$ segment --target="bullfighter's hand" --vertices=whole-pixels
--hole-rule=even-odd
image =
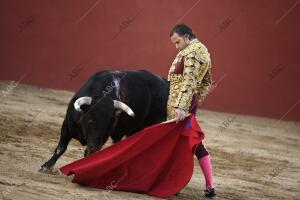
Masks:
[[[175,110],[176,114],[176,124],[180,121],[184,120],[186,116],[185,111],[183,109],[179,108],[178,108]]]

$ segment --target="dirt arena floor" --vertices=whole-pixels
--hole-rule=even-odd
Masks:
[[[78,200],[91,199],[103,200],[108,199],[120,200],[125,199],[135,200],[146,199],[160,199],[145,195],[115,191],[108,191],[80,186],[71,182],[69,177],[64,177],[57,172],[57,168],[82,157],[84,149],[77,141],[72,140],[66,152],[56,164],[53,173],[49,174],[39,173],[38,169],[50,157],[58,142],[62,122],[64,118],[67,105],[73,93],[66,91],[47,89],[1,81],[0,86],[1,96],[0,113],[0,199],[37,199],[41,200],[60,199],[74,199]],[[215,183],[219,196],[213,199],[222,199],[239,200],[254,199],[291,200],[300,199],[300,123],[280,121],[272,119],[215,112],[201,110],[197,116],[206,135],[205,144],[211,154],[214,171]],[[176,200],[196,200],[205,199],[202,194],[204,187],[204,180],[195,156],[195,165],[193,177],[188,185],[182,190],[180,195],[169,198]],[[111,145],[110,140],[106,146]]]

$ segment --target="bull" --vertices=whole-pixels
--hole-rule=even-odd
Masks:
[[[77,91],[69,102],[64,120],[62,124],[60,138],[57,146],[51,158],[41,166],[39,172],[46,172],[51,170],[61,155],[65,152],[70,141],[73,138],[79,141],[81,145],[86,146],[84,153],[85,157],[95,152],[100,150],[110,137],[114,143],[120,141],[124,136],[127,137],[140,131],[149,126],[166,120],[167,116],[167,102],[169,91],[169,82],[163,78],[146,70],[118,71],[104,70],[91,76],[83,86]]]

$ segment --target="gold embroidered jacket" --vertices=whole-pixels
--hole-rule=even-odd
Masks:
[[[206,47],[200,42],[196,39],[193,39],[190,44],[178,53],[170,68],[168,75],[168,81],[170,81],[170,90],[168,100],[168,119],[175,117],[175,109],[180,108],[184,110],[187,115],[190,111],[192,102],[192,98],[196,95],[197,96],[198,104],[203,102],[208,93],[212,83],[211,76],[211,62],[210,55]]]

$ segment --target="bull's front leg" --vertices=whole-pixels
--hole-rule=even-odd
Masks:
[[[67,125],[66,120],[64,120],[61,130],[61,134],[59,142],[55,150],[53,155],[52,156],[47,162],[43,164],[39,170],[39,172],[50,172],[55,164],[56,162],[59,158],[66,150],[69,143],[71,139],[70,133],[69,133]]]

